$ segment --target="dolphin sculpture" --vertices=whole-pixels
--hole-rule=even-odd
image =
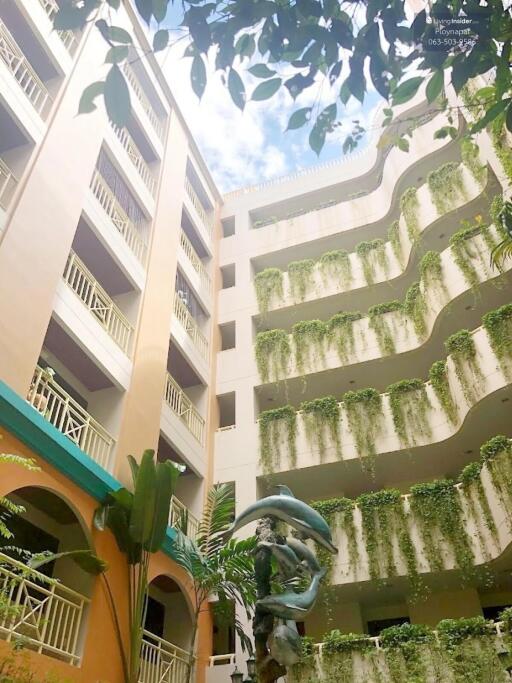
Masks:
[[[295,576],[301,567],[300,560],[292,548],[285,544],[272,543],[264,541],[258,543],[257,548],[263,547],[268,548],[276,559],[281,573],[285,579],[289,579]]]
[[[273,495],[262,499],[249,506],[246,510],[237,517],[234,522],[222,535],[227,541],[239,529],[250,523],[263,517],[272,516],[278,518],[307,536],[335,555],[339,550],[333,545],[330,528],[322,516],[308,505],[298,499],[285,495]]]
[[[298,633],[295,622],[291,621],[277,625],[268,638],[267,643],[271,656],[282,666],[289,667],[298,662],[301,657],[301,639]]]
[[[295,498],[295,497],[290,488],[285,485],[281,484],[279,484],[274,486],[275,489],[278,490],[279,495],[286,495],[290,497]]]
[[[269,595],[257,601],[256,606],[262,608],[277,617],[284,620],[303,621],[308,615],[314,606],[319,590],[320,582],[327,572],[327,568],[322,568],[319,572],[315,573],[308,589],[301,593],[287,592],[275,595]]]
[[[321,568],[319,563],[315,555],[307,545],[298,539],[291,537],[286,537],[286,545],[293,551],[300,561],[303,561],[306,565],[311,574],[319,572]]]

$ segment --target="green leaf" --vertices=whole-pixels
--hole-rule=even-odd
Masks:
[[[397,141],[397,146],[401,151],[408,152],[409,150],[409,142],[404,137],[400,137]]]
[[[133,486],[135,486],[135,481],[136,483],[137,476],[139,469],[139,465],[133,455],[129,454],[127,457],[131,472]]]
[[[248,69],[249,73],[258,78],[269,78],[274,75],[276,71],[269,69],[267,65],[263,64],[257,64],[252,67]]]
[[[133,502],[129,528],[130,534],[133,541],[142,545],[149,543],[152,536],[155,507],[156,485],[156,470],[154,460],[154,450],[145,450],[142,456],[133,496]]]
[[[254,101],[260,101],[268,99],[274,95],[278,91],[281,86],[282,82],[282,78],[273,78],[258,85],[253,92],[251,99]]]
[[[429,103],[431,103],[439,96],[443,89],[444,83],[444,71],[436,71],[432,77],[429,81],[426,88],[426,96]]]
[[[107,41],[128,45],[132,44],[133,41],[130,33],[123,28],[118,26],[109,26],[105,20],[101,19],[101,20],[96,21],[95,25]]]
[[[245,105],[245,101],[246,97],[245,87],[242,80],[238,74],[235,69],[231,68],[229,72],[228,79],[228,89],[232,99],[235,104],[239,109],[243,111]]]
[[[470,130],[470,134],[474,134],[478,132],[483,129],[498,116],[509,106],[512,101],[510,97],[502,100],[495,104],[487,110],[484,116],[472,126]]]
[[[157,23],[161,23],[165,18],[167,13],[168,5],[168,0],[152,0],[152,12],[155,19]]]
[[[81,96],[78,110],[78,114],[90,113],[95,110],[97,107],[94,101],[99,95],[103,95],[105,84],[103,81],[96,81],[85,88]]]
[[[152,0],[134,0],[137,10],[144,21],[149,24],[152,14]]]
[[[207,81],[206,68],[203,59],[201,55],[197,55],[193,58],[191,72],[191,84],[193,90],[200,100],[204,93]]]
[[[407,102],[415,95],[424,79],[423,77],[417,76],[419,77],[414,77],[400,84],[392,94],[393,102],[394,106]]]
[[[318,116],[309,136],[309,143],[312,150],[318,155],[319,155],[324,145],[327,132],[329,131],[336,116],[337,110],[336,104],[334,103],[325,108]]]
[[[239,38],[235,44],[235,52],[240,55],[241,60],[246,57],[249,58],[253,55],[256,47],[255,42],[254,36],[251,34],[244,34]]]
[[[36,570],[45,565],[63,558],[70,558],[82,569],[89,574],[94,575],[98,575],[106,572],[109,564],[94,554],[88,549],[83,550],[77,550],[58,553],[43,553],[35,555],[28,560],[28,566],[33,569]]]
[[[512,102],[508,107],[507,109],[506,118],[505,120],[506,126],[509,132],[512,132]]]
[[[119,127],[124,127],[129,118],[131,108],[129,91],[124,77],[118,66],[114,64],[108,73],[105,81],[104,96],[105,104],[108,116],[113,123]]]
[[[156,464],[156,489],[153,519],[153,531],[150,543],[145,548],[151,552],[155,552],[160,549],[165,537],[169,521],[169,511],[171,498],[174,493],[177,481],[180,471],[170,460]]]
[[[286,130],[291,130],[299,128],[306,124],[309,120],[312,109],[312,107],[305,107],[296,111],[290,116]]]
[[[129,51],[128,46],[124,45],[118,45],[110,48],[106,54],[105,63],[117,64],[123,61],[128,57]]]
[[[117,10],[120,8],[121,0],[106,0],[108,5],[112,8],[116,10]]]
[[[81,29],[85,26],[90,9],[89,11],[84,8],[80,8],[72,6],[65,6],[59,9],[53,20],[53,28],[56,30],[74,30]]]
[[[158,52],[164,50],[168,46],[169,38],[169,31],[166,29],[159,29],[155,34],[153,38],[153,48],[154,52]]]

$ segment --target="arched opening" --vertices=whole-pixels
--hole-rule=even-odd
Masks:
[[[0,584],[3,600],[0,622],[0,636],[10,641],[21,641],[24,646],[73,664],[79,664],[85,633],[85,626],[94,577],[87,573],[69,557],[63,557],[46,564],[36,571],[26,569],[26,556],[17,552],[16,547],[31,554],[46,552],[54,554],[90,548],[90,543],[83,522],[67,501],[53,491],[41,487],[29,486],[12,491],[7,497],[13,502],[23,507],[26,511],[7,520],[7,526],[14,536],[10,539],[0,538]]]

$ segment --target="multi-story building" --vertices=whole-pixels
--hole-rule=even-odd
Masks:
[[[430,557],[418,520],[408,515],[415,505],[411,485],[446,477],[456,480],[463,467],[478,459],[479,445],[498,434],[510,435],[510,346],[503,341],[510,314],[509,263],[501,276],[489,264],[489,251],[499,238],[494,197],[506,193],[509,181],[502,165],[509,140],[480,132],[477,147],[432,135],[447,119],[419,95],[401,109],[392,134],[417,118],[407,154],[377,138],[347,162],[333,163],[220,197],[165,80],[148,50],[147,38],[128,2],[118,20],[135,34],[140,57],[124,67],[132,99],[131,121],[122,131],[110,125],[103,109],[76,117],[80,94],[102,67],[105,45],[90,26],[82,34],[52,31],[55,0],[0,0],[0,451],[35,458],[37,472],[2,463],[1,492],[27,508],[16,529],[21,544],[34,551],[91,548],[108,561],[118,604],[123,604],[123,562],[112,536],[93,530],[92,513],[107,492],[130,480],[126,455],[150,448],[185,465],[172,507],[169,533],[185,509],[189,535],[194,535],[206,488],[214,481],[233,483],[238,511],[280,482],[329,513],[340,550],[329,571],[329,607],[322,599],[303,628],[318,642],[328,629],[377,635],[383,626],[402,621],[435,625],[441,618],[494,613],[512,601],[507,548],[510,542],[506,494],[494,488],[490,464],[477,471],[490,508],[471,513],[464,479],[452,489],[462,511],[459,531],[468,534],[467,555],[494,580],[463,583],[461,559],[438,528],[433,537],[443,557]],[[0,636],[9,642],[22,638],[35,669],[84,683],[121,681],[121,667],[103,586],[62,559],[51,570],[58,583],[45,590],[29,577],[10,598],[18,616],[0,621]],[[182,683],[192,637],[187,577],[173,561],[170,541],[151,563],[151,598],[144,642],[142,683]],[[196,653],[197,680],[227,681],[238,651],[232,632],[202,614]],[[377,521],[377,540],[369,550],[368,517],[358,496],[386,488],[396,489],[394,505],[408,521],[416,562],[400,548],[398,518]],[[412,576],[430,587],[426,598],[414,601]],[[457,127],[463,133],[471,113],[461,106]],[[2,581],[10,574],[8,558],[0,562]]]

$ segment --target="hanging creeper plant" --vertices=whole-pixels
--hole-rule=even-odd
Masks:
[[[383,355],[389,355],[395,352],[395,340],[396,328],[394,324],[396,321],[395,315],[390,317],[385,314],[401,311],[403,311],[403,305],[399,300],[395,300],[371,306],[368,311],[369,325],[374,331],[376,335],[380,350]]]
[[[341,362],[346,362],[354,352],[355,348],[354,323],[362,318],[362,313],[358,312],[340,312],[331,317],[327,323],[327,332],[329,343],[335,345],[339,358]]]
[[[489,339],[490,344],[496,356],[505,375],[509,378],[511,374],[512,344],[512,304],[505,304],[499,308],[489,312],[483,316],[482,321]]]
[[[283,272],[278,268],[268,268],[258,273],[257,273],[254,279],[255,292],[259,310],[261,314],[267,313],[272,302],[276,300],[282,300],[283,296]]]
[[[355,250],[361,262],[366,283],[369,285],[373,284],[375,280],[375,266],[379,265],[387,279],[389,272],[389,266],[387,258],[387,254],[384,240],[380,239],[376,239],[369,241],[364,241],[357,244]]]
[[[477,183],[481,185],[485,183],[487,176],[487,170],[486,165],[481,163],[479,158],[478,147],[470,138],[463,138],[461,141],[461,156],[464,164],[468,169]]]
[[[337,456],[341,458],[340,424],[341,416],[340,408],[338,402],[334,396],[327,396],[325,397],[303,402],[300,407],[302,412],[305,425],[306,435],[310,444],[318,449],[320,454],[320,460],[322,463],[326,445],[326,433],[330,442],[335,445]]]
[[[359,458],[374,458],[376,453],[376,441],[382,427],[382,396],[375,388],[367,388],[357,391],[349,391],[344,394],[343,401],[350,429],[355,441],[357,451]]]
[[[255,352],[258,371],[262,381],[266,382],[272,379],[276,379],[285,374],[289,360],[291,351],[289,337],[288,333],[280,328],[267,331],[259,332],[256,337]]]
[[[484,463],[480,460],[469,464],[463,469],[459,477],[459,481],[462,485],[462,489],[466,498],[467,504],[474,521],[482,553],[487,562],[491,559],[488,550],[486,540],[482,532],[480,525],[480,519],[483,519],[485,526],[491,535],[492,539],[498,548],[498,536],[497,529],[482,481],[481,474]]]
[[[454,208],[458,199],[466,199],[467,195],[464,186],[462,171],[462,167],[456,162],[449,162],[427,175],[427,182],[433,202],[440,217]]]
[[[427,332],[427,327],[425,319],[427,308],[426,301],[419,282],[416,282],[411,285],[407,291],[403,308],[404,312],[412,321],[414,328],[419,340],[423,340],[426,336]]]
[[[354,510],[355,504],[352,499],[342,497],[312,502],[311,506],[324,517],[331,529],[339,528],[343,530],[347,538],[349,561],[349,565],[355,577],[356,576],[359,563],[359,549],[357,540],[356,529],[354,518]]]
[[[479,389],[479,385],[484,382],[484,378],[478,362],[477,354],[473,336],[469,330],[461,330],[448,338],[445,342],[445,346],[447,351],[450,355],[454,364],[457,377],[461,385],[465,397],[470,405],[475,403],[480,393]]]
[[[512,508],[511,504],[512,490],[512,447],[512,440],[503,435],[499,435],[492,438],[480,447],[480,451],[481,457],[489,472],[493,486],[497,493],[503,507],[508,513],[509,528],[512,529]]]
[[[452,253],[456,264],[462,273],[467,284],[473,288],[480,283],[481,277],[476,267],[476,263],[480,263],[481,268],[485,274],[489,272],[487,263],[481,249],[477,243],[473,242],[473,238],[481,234],[490,251],[495,245],[488,227],[479,220],[474,225],[464,220],[462,223],[464,227],[452,235],[449,242]]]
[[[448,299],[448,292],[444,280],[444,276],[442,267],[441,254],[433,249],[425,253],[420,262],[420,271],[421,279],[427,288],[434,287],[440,289],[444,294],[446,299]]]
[[[427,440],[431,435],[431,429],[428,415],[431,405],[427,395],[424,382],[420,379],[405,379],[388,386],[387,391],[389,395],[390,405],[395,429],[402,443],[409,443],[416,445],[418,435]]]
[[[387,235],[391,245],[394,255],[399,263],[403,268],[403,254],[401,241],[400,234],[399,221],[395,221],[389,226]]]
[[[290,291],[293,298],[297,301],[304,301],[307,291],[313,286],[313,274],[315,263],[312,259],[303,260],[292,262],[288,264],[288,274],[290,285]]]
[[[414,243],[418,237],[420,232],[419,227],[418,215],[419,204],[417,196],[417,189],[413,187],[409,187],[402,195],[400,201],[400,209],[403,215],[406,225],[409,238],[412,244]]]
[[[292,468],[296,466],[296,411],[292,406],[287,405],[282,407],[262,412],[259,417],[260,455],[260,461],[263,471],[268,473],[273,471],[275,467],[280,465],[281,461],[281,449],[283,438],[285,435],[289,461]]]
[[[310,320],[297,322],[292,328],[292,335],[294,343],[295,360],[298,371],[302,374],[305,370],[306,365],[310,365],[313,359],[320,358],[322,362],[325,360],[325,343],[327,332],[327,324],[320,320]]]
[[[342,290],[347,289],[351,283],[353,279],[349,255],[346,250],[341,249],[327,252],[322,255],[319,260],[319,267],[326,285],[328,279],[333,279],[339,282]]]
[[[456,403],[454,402],[448,378],[447,369],[447,364],[445,360],[440,360],[433,363],[429,371],[429,377],[430,383],[435,393],[444,412],[451,423],[455,425],[458,421],[458,412]]]

